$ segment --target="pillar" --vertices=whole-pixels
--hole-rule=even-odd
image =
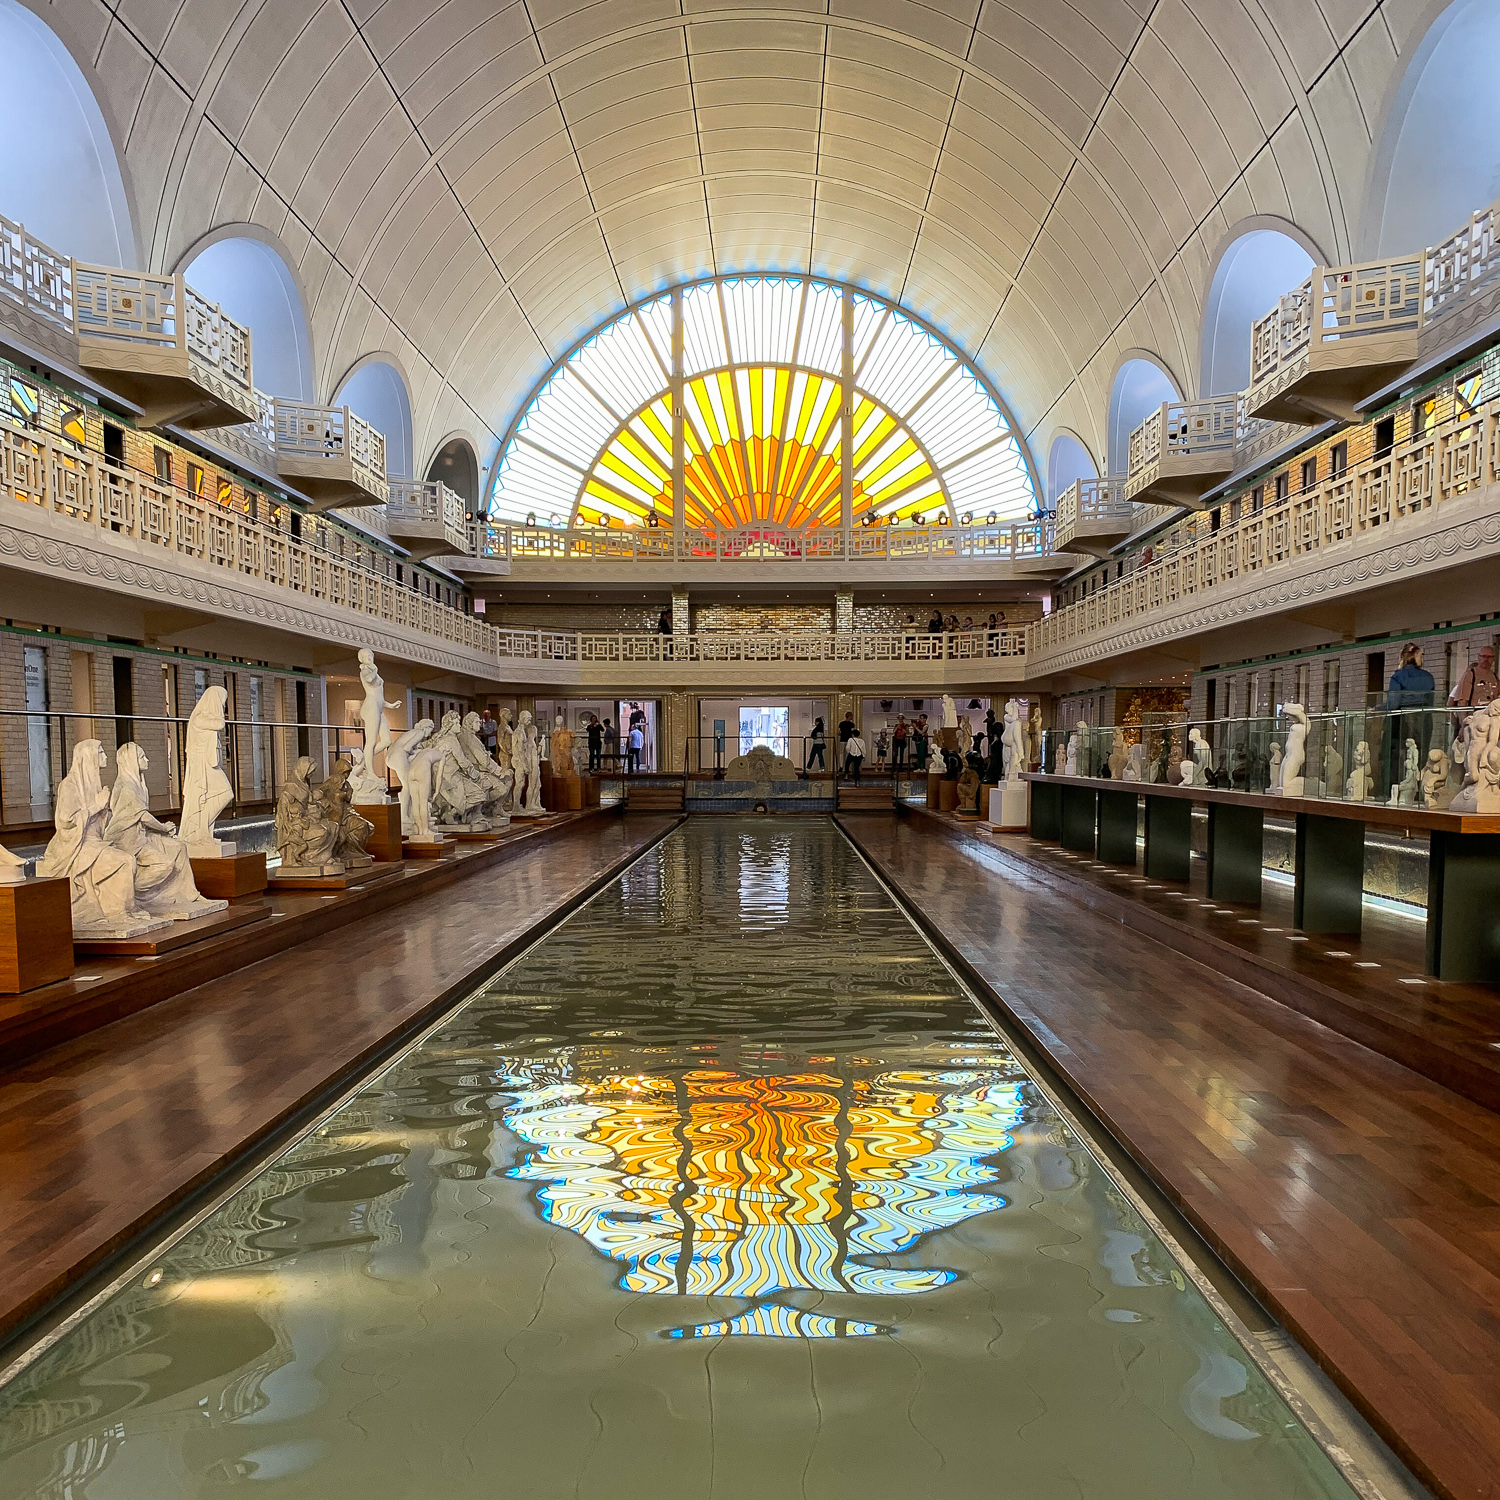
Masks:
[[[854,632],[854,593],[852,588],[840,588],[835,591],[834,602],[834,631],[839,634],[849,634]]]
[[[684,636],[691,633],[691,621],[689,595],[687,588],[674,588],[671,597],[671,621],[674,636]]]

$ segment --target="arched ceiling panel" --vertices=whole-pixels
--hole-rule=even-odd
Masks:
[[[1352,254],[1374,129],[1413,25],[1408,0],[1352,6],[1341,0],[1165,0],[1139,9],[1123,1],[863,0],[838,6],[662,0],[196,0],[57,6],[29,0],[80,60],[124,149],[149,264],[166,267],[219,223],[253,220],[281,238],[310,300],[320,391],[372,347],[398,350],[412,377],[418,448],[452,430],[455,401],[474,431],[503,432],[540,374],[585,330],[652,290],[708,274],[767,268],[837,276],[899,300],[941,325],[1004,392],[1028,434],[1065,422],[1098,446],[1110,372],[1124,348],[1151,347],[1194,384],[1210,254],[1230,225],[1260,213],[1290,219],[1333,255]]]

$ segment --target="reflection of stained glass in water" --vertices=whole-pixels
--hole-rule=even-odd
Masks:
[[[541,1184],[537,1197],[544,1216],[580,1235],[623,1267],[619,1285],[643,1293],[771,1299],[796,1290],[906,1296],[948,1285],[957,1273],[940,1267],[889,1264],[914,1249],[923,1235],[1004,1206],[986,1161],[1008,1148],[1021,1113],[1020,1086],[1003,1072],[876,1071],[847,1079],[816,1071],[760,1078],[707,1069],[671,1077],[602,1075],[583,1081],[551,1061],[517,1066],[504,1085],[518,1097],[505,1116],[506,1126],[535,1148],[511,1174]],[[829,1337],[886,1331],[873,1324],[763,1307],[741,1316],[674,1335],[720,1333]]]

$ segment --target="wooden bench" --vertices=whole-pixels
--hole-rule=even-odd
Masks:
[[[1420,808],[1237,792],[1224,789],[1024,773],[1031,786],[1030,835],[1090,854],[1105,863],[1135,864],[1138,799],[1145,798],[1145,875],[1154,880],[1186,882],[1190,871],[1192,807],[1205,806],[1208,816],[1208,890],[1216,901],[1260,904],[1264,817],[1269,814],[1295,818],[1294,922],[1309,933],[1358,933],[1361,927],[1364,878],[1364,835],[1367,825],[1429,834],[1430,855],[1425,971],[1444,980],[1500,982],[1500,816],[1456,813]]]

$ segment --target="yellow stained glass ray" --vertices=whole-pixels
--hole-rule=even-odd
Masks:
[[[764,522],[794,527],[840,524],[842,382],[817,371],[765,365],[706,372],[684,385],[684,517],[689,528],[732,529]],[[671,513],[672,427],[669,395],[665,392],[616,431],[581,486],[574,519],[577,524],[638,524],[655,510],[663,519]],[[943,505],[942,485],[908,428],[867,395],[856,393],[854,405],[854,520],[873,510],[903,515]]]

